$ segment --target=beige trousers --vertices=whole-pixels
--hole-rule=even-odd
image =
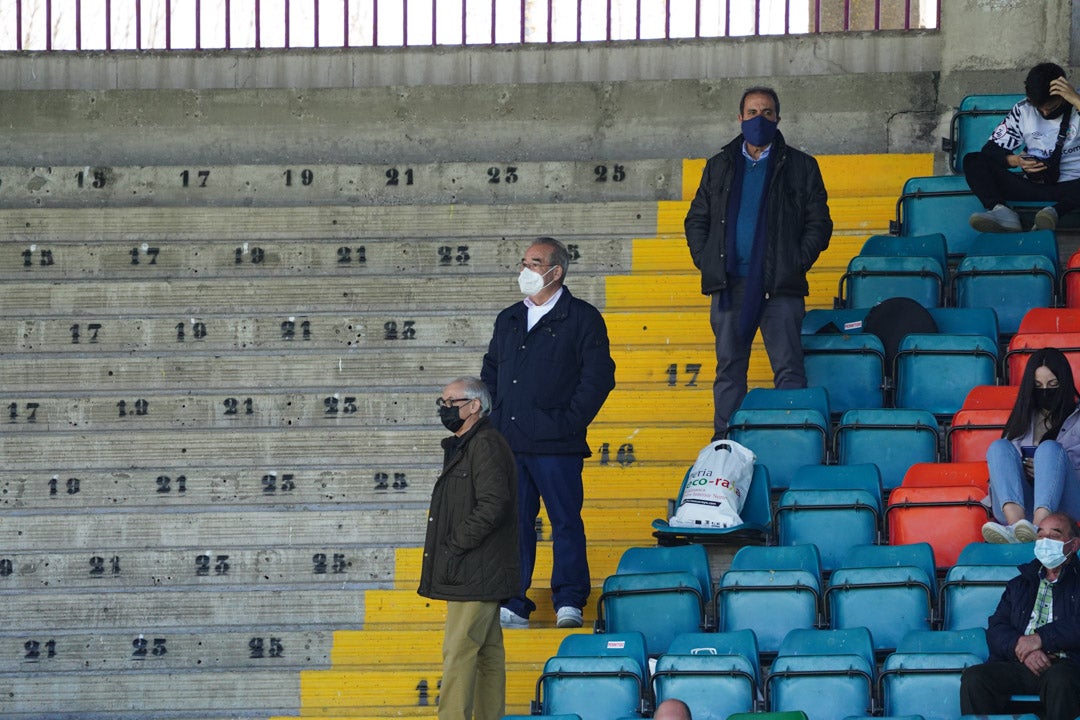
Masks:
[[[438,716],[440,720],[498,720],[505,714],[505,653],[503,643],[499,603],[474,601],[464,602],[449,601],[448,605],[443,647],[443,674],[440,690]]]

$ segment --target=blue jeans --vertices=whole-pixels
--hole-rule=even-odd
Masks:
[[[504,602],[505,606],[520,616],[528,618],[537,605],[527,597],[535,565],[537,537],[536,524],[542,497],[549,519],[548,532],[552,541],[553,563],[551,583],[553,605],[556,609],[566,606],[584,608],[592,588],[586,551],[586,540],[581,514],[583,503],[583,457],[570,455],[543,455],[515,453],[518,476],[518,502],[519,548],[521,567],[521,595]]]
[[[1030,520],[1036,508],[1043,507],[1051,511],[1062,511],[1075,518],[1080,510],[1080,484],[1077,471],[1071,464],[1064,447],[1054,440],[1043,441],[1037,447],[1034,457],[1034,482],[1029,481],[1024,471],[1021,455],[1010,440],[1000,439],[993,442],[988,449],[987,456],[990,479],[990,492],[994,516],[1000,522],[1005,522],[1002,506],[1008,502],[1016,503],[1024,509],[1025,517]]]

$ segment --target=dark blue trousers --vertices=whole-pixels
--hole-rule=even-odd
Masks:
[[[507,601],[504,605],[520,616],[528,618],[537,605],[527,597],[535,565],[537,536],[536,525],[542,498],[550,522],[542,531],[551,538],[553,550],[553,566],[551,582],[553,605],[556,610],[565,606],[584,608],[592,588],[586,551],[586,541],[581,514],[583,502],[582,470],[583,457],[570,455],[543,455],[515,453],[518,476],[518,500],[519,546],[521,566],[521,595]]]

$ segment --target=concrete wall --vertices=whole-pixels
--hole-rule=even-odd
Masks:
[[[917,152],[937,149],[952,109],[966,93],[1017,91],[1027,66],[1046,58],[1069,64],[1073,7],[1069,0],[958,0],[943,4],[941,32],[873,33],[545,47],[483,47],[239,53],[4,55],[0,59],[0,156],[5,164],[142,164],[161,163],[392,162],[673,157],[706,156],[734,134],[738,96],[748,84],[772,83],[782,96],[784,132],[791,142],[817,153]]]

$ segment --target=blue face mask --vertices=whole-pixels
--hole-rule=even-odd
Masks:
[[[764,147],[770,144],[773,140],[777,131],[777,127],[778,123],[768,120],[764,115],[757,115],[741,122],[741,130],[745,140],[751,145],[757,147]]]
[[[1049,538],[1040,538],[1035,541],[1034,553],[1039,562],[1049,569],[1053,569],[1058,567],[1066,561],[1068,554],[1064,550],[1064,542]]]

